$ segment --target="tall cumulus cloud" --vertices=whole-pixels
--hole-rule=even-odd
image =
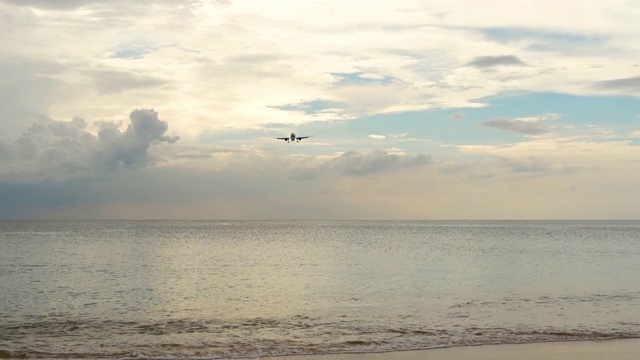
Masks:
[[[95,177],[111,172],[134,168],[147,167],[161,160],[153,151],[154,147],[162,143],[172,144],[180,138],[167,136],[168,123],[159,119],[158,113],[150,109],[141,109],[132,111],[129,117],[131,122],[123,132],[118,128],[118,124],[105,122],[100,124],[100,129],[96,135],[86,130],[87,122],[78,116],[70,121],[59,121],[43,116],[16,139],[0,139],[0,180],[9,181],[61,181],[70,179]]]

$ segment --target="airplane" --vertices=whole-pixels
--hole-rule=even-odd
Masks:
[[[292,142],[298,142],[303,139],[309,138],[311,136],[306,136],[298,137],[294,134],[296,133],[291,133],[290,137],[286,137],[274,138],[276,139],[283,140],[287,142],[287,143],[291,141]]]

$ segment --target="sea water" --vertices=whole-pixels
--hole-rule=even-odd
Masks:
[[[390,351],[468,345],[640,337],[640,222],[630,221],[246,221],[5,221],[0,222],[0,357],[85,358],[181,357],[218,358],[262,357],[276,355]]]

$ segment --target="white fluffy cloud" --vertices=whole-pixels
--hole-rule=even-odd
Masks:
[[[197,138],[202,132],[231,127],[253,127],[276,122],[294,123],[351,118],[366,114],[444,108],[482,106],[477,99],[507,91],[553,91],[578,94],[637,93],[637,59],[640,54],[634,14],[640,14],[638,6],[625,1],[584,1],[577,10],[573,4],[545,1],[520,3],[457,1],[438,1],[423,5],[410,1],[382,2],[214,1],[155,1],[144,5],[125,1],[4,1],[0,3],[3,14],[0,60],[12,59],[33,64],[30,70],[37,82],[21,84],[36,105],[48,96],[48,114],[56,118],[86,117],[112,120],[122,117],[126,108],[151,107],[176,120],[172,123],[187,142]],[[318,100],[341,105],[339,111],[329,108],[307,113],[286,111],[282,106]],[[55,84],[56,96],[45,93]]]

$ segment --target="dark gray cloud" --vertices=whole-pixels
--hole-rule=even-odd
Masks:
[[[155,161],[149,155],[148,149],[153,145],[162,142],[173,143],[179,139],[178,137],[170,137],[164,135],[168,128],[168,124],[158,118],[158,113],[152,110],[144,109],[133,111],[130,116],[131,123],[123,133],[112,127],[103,127],[98,134],[98,141],[95,155],[96,163],[106,167],[107,170],[114,171],[122,168],[139,167],[143,167],[151,164]]]
[[[482,69],[485,68],[489,68],[497,66],[522,66],[527,65],[517,57],[512,55],[506,55],[502,56],[487,56],[475,57],[465,65]]]
[[[149,166],[161,160],[152,150],[154,146],[164,143],[172,144],[179,138],[166,136],[168,124],[158,118],[158,113],[152,110],[145,109],[133,111],[130,116],[130,123],[125,131],[120,131],[115,123],[102,123],[98,136],[86,131],[87,124],[85,120],[77,117],[70,121],[58,121],[42,116],[17,139],[0,140],[0,180],[14,180],[30,182],[51,181],[65,181],[69,179],[97,177],[106,172],[112,172],[129,168],[137,168]]]
[[[607,90],[629,94],[640,95],[640,76],[634,77],[626,78],[595,82],[594,87],[601,90]]]
[[[479,124],[477,125],[495,128],[512,132],[527,135],[538,135],[543,134],[549,131],[542,127],[536,122],[509,118],[496,118],[477,123]]]
[[[350,151],[328,161],[317,167],[311,168],[303,168],[297,169],[294,178],[300,180],[305,180],[312,179],[325,174],[335,174],[351,176],[360,176],[393,171],[401,169],[423,166],[434,163],[431,156],[421,154],[412,156],[408,155],[399,155],[376,149],[366,153]]]

